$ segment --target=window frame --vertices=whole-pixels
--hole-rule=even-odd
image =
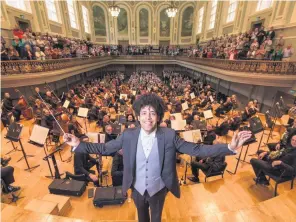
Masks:
[[[198,23],[197,34],[200,34],[202,32],[202,28],[204,15],[204,6],[200,8],[198,12]]]
[[[212,2],[210,16],[209,24],[209,28],[207,29],[213,29],[215,27],[216,17],[218,2],[218,0],[213,0]]]
[[[234,21],[236,14],[237,7],[238,5],[238,1],[236,0],[231,0],[229,1],[229,5],[226,21],[226,23],[229,23]]]
[[[89,12],[87,7],[83,5],[82,6],[82,15],[84,27],[84,31],[89,34],[91,34],[90,27],[89,16]]]
[[[60,19],[59,14],[58,8],[57,1],[53,0],[45,0],[45,3],[47,11],[47,15],[49,20],[54,22],[61,23]],[[53,16],[54,15],[56,16]]]
[[[273,0],[258,0],[256,10],[256,12],[271,8],[273,3]]]
[[[66,0],[68,11],[69,19],[71,28],[78,29],[77,15],[76,11],[75,2],[72,0]]]
[[[32,11],[31,12],[30,2],[26,2],[25,0],[12,0],[14,1],[9,0],[5,0],[6,5],[8,5],[10,7],[26,12],[31,13]]]

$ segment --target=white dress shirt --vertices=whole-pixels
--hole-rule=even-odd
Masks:
[[[147,160],[151,152],[156,135],[156,129],[152,132],[149,134],[147,134],[141,127],[140,135],[140,139],[142,144],[143,150],[146,158]]]

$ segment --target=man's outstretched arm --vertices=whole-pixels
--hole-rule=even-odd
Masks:
[[[188,142],[185,141],[178,136],[177,135],[175,136],[174,143],[176,148],[179,152],[187,154],[191,156],[197,156],[201,158],[212,157],[220,156],[231,155],[235,154],[237,149],[241,147],[244,143],[245,141],[251,137],[251,132],[249,131],[244,131],[234,134],[233,138],[230,144],[205,145]]]
[[[107,143],[97,143],[81,142],[78,138],[71,134],[64,134],[64,141],[67,141],[67,144],[73,147],[73,151],[75,152],[84,153],[95,154],[106,155],[110,155],[116,152],[122,148],[123,138],[123,134],[116,139],[117,140],[112,140]]]

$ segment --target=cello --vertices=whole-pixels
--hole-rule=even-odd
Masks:
[[[33,117],[33,110],[32,108],[27,101],[24,95],[25,94],[23,94],[19,91],[21,90],[15,89],[16,92],[20,94],[20,99],[18,100],[18,104],[21,110],[21,112],[24,118],[28,120],[32,119]]]

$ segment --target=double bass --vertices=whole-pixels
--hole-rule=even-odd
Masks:
[[[19,91],[21,90],[15,89],[16,92],[20,94],[20,98],[17,103],[21,110],[21,112],[24,118],[28,120],[32,119],[34,117],[33,114],[33,108],[30,106],[25,97],[24,94],[23,94]]]

